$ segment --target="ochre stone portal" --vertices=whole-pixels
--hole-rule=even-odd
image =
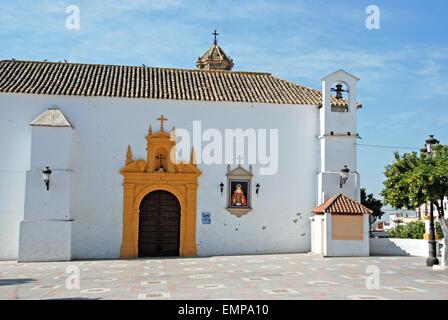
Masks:
[[[179,256],[196,256],[196,214],[198,178],[201,174],[196,165],[193,150],[191,154],[190,163],[173,161],[170,157],[171,150],[176,147],[175,139],[171,139],[172,133],[167,133],[162,126],[160,132],[152,133],[151,127],[147,136],[147,160],[133,160],[130,145],[128,148],[125,167],[120,172],[124,178],[123,188],[124,192],[123,219],[123,234],[120,257],[124,259],[138,258],[138,246],[140,205],[145,196],[153,191],[160,190],[172,193],[180,203],[180,239]],[[159,119],[162,123],[167,120],[162,115]]]

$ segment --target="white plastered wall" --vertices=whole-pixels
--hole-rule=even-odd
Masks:
[[[307,252],[311,250],[309,212],[316,204],[316,174],[318,170],[318,108],[314,106],[238,103],[209,103],[205,102],[89,97],[55,96],[43,96],[20,94],[0,94],[0,135],[9,139],[0,139],[5,155],[1,160],[5,171],[1,173],[2,177],[12,176],[1,187],[3,191],[10,190],[15,196],[0,204],[0,219],[11,221],[6,235],[1,235],[0,248],[1,258],[17,258],[19,220],[23,220],[24,210],[32,220],[57,220],[72,219],[70,254],[72,259],[102,258],[118,258],[121,243],[123,206],[122,177],[119,173],[124,164],[127,145],[131,145],[135,159],[146,159],[146,136],[149,124],[158,131],[157,117],[162,114],[169,119],[166,126],[192,130],[192,120],[201,120],[203,129],[214,128],[221,130],[229,128],[279,129],[279,168],[277,174],[270,176],[259,176],[259,165],[254,165],[254,184],[261,183],[259,197],[252,193],[254,210],[239,219],[225,210],[226,200],[219,190],[219,182],[225,182],[226,165],[198,165],[203,174],[199,179],[197,214],[197,248],[200,255],[288,252]],[[68,168],[70,188],[65,181],[61,186],[63,172],[53,163],[55,170],[50,187],[52,192],[63,193],[60,198],[64,203],[51,203],[63,209],[53,210],[61,215],[57,217],[46,217],[46,210],[25,210],[25,172],[30,169],[31,129],[28,124],[36,117],[53,105],[57,105],[73,125],[70,163]],[[54,153],[62,152],[49,145],[40,152],[42,162],[30,170],[29,195],[35,194],[35,199],[27,198],[26,203],[32,203],[47,195],[40,174],[41,166],[54,161]],[[210,212],[212,224],[202,225],[201,212]],[[69,188],[70,194],[68,198],[63,188]]]
[[[66,127],[33,126],[31,138],[31,161],[30,169],[27,174],[25,193],[25,204],[24,217],[20,226],[19,249],[18,260],[22,262],[29,261],[62,261],[71,259],[71,220],[70,216],[71,178],[71,166],[72,128]],[[42,180],[42,169],[48,166],[52,171],[50,180],[49,191]]]

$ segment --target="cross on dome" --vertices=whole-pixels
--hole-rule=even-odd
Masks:
[[[214,43],[213,41],[214,45],[217,45],[217,35],[218,37],[219,33],[218,34],[216,28],[212,34],[214,37]]]

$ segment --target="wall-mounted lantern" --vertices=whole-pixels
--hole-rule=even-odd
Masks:
[[[341,169],[340,174],[340,188],[347,182],[349,175],[350,170],[345,164],[344,168]]]
[[[258,183],[256,185],[256,195],[258,196],[261,185]]]
[[[221,194],[222,196],[224,189],[224,183],[222,182],[220,184],[220,188]]]
[[[42,169],[42,178],[46,186],[48,192],[49,188],[50,178],[52,171],[47,165],[46,167],[43,171]]]

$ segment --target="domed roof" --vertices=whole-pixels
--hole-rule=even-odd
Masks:
[[[224,50],[219,46],[218,47],[216,36],[217,36],[216,29],[213,34],[215,37],[213,44],[202,56],[198,58],[196,65],[198,69],[203,70],[231,70],[234,65],[233,60],[225,54]]]

